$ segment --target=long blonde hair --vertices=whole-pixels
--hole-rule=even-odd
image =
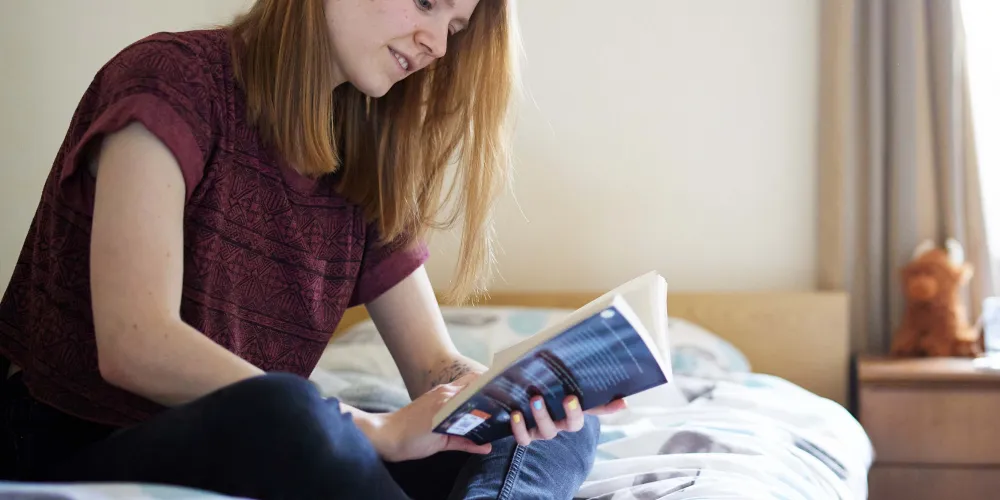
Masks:
[[[485,289],[494,266],[494,204],[510,178],[512,101],[517,87],[515,18],[513,0],[484,0],[479,3],[466,29],[450,38],[446,56],[400,82],[381,98],[372,100],[350,85],[334,86],[331,65],[333,54],[322,0],[257,0],[251,9],[232,24],[236,78],[247,94],[249,118],[299,172],[312,178],[340,171],[340,193],[361,206],[368,221],[377,221],[384,243],[411,244],[427,237],[432,229],[448,229],[461,220],[463,225],[458,264],[452,286],[441,299],[458,303]],[[450,165],[454,169],[449,188],[445,191]]]

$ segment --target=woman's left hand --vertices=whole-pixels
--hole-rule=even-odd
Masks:
[[[586,411],[582,410],[577,397],[572,395],[565,398],[562,402],[565,418],[559,421],[553,420],[542,396],[535,396],[530,401],[530,410],[537,426],[529,431],[526,426],[525,420],[522,414],[516,411],[511,415],[511,422],[513,434],[519,445],[526,446],[536,440],[547,440],[555,438],[560,431],[577,432],[584,426],[584,414],[595,415],[604,415],[614,413],[626,408],[625,399],[617,399],[608,404],[596,407]]]

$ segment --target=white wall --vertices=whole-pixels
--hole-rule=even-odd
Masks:
[[[97,70],[113,55],[130,43],[154,32],[208,27],[229,21],[233,15],[253,3],[249,0],[176,0],[164,1],[142,0],[3,0],[0,4],[0,71],[4,72],[0,85],[0,291],[6,288],[39,199],[41,189],[77,104]]]
[[[509,198],[501,211],[498,231],[504,250],[498,257],[502,278],[493,289],[606,288],[648,269],[660,269],[673,289],[798,289],[814,287],[816,226],[816,165],[814,155],[817,112],[817,0],[632,0],[612,3],[593,0],[535,0],[520,2],[526,87],[534,101],[524,105],[517,148],[519,161],[515,190],[519,206]],[[453,238],[437,238],[431,273],[439,283],[450,277],[458,242]]]
[[[813,285],[815,221],[816,0],[630,0],[624,3],[589,0],[520,0],[520,13],[526,57],[525,82],[533,100],[522,112],[518,143],[517,207],[509,197],[502,206],[500,230],[503,252],[498,258],[503,278],[494,288],[604,288],[651,267],[665,273],[673,289],[809,288]],[[126,44],[153,31],[202,27],[227,20],[250,0],[5,0],[0,5],[0,181],[0,288],[5,287],[38,199],[38,194],[80,95],[100,65]],[[456,249],[453,239],[435,238],[430,272],[438,284],[449,278]]]
[[[3,77],[0,81],[0,291],[5,290],[39,199],[41,189],[79,99],[94,75],[109,58],[130,43],[156,31],[202,28],[229,21],[232,15],[252,4],[251,0],[1,0],[0,5],[0,67]]]

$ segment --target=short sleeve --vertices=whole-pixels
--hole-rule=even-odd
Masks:
[[[361,267],[349,305],[351,307],[368,303],[374,300],[410,275],[426,262],[429,256],[429,250],[425,242],[416,240],[408,244],[393,242],[382,244],[375,225],[371,224],[367,229]]]
[[[185,200],[189,199],[204,173],[206,159],[211,154],[219,134],[219,121],[216,111],[221,93],[212,63],[204,45],[163,34],[147,38],[124,49],[102,68],[81,100],[58,164],[60,191],[65,201],[90,214],[93,206],[93,183],[86,160],[99,144],[102,137],[115,132],[134,122],[139,122],[154,135],[171,151],[181,168],[186,187]]]

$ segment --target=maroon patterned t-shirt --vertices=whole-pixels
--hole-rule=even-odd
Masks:
[[[163,407],[105,383],[99,374],[89,288],[90,231],[95,184],[84,159],[101,137],[137,120],[158,137],[178,159],[186,185],[182,319],[209,338],[262,369],[309,376],[347,307],[369,302],[417,269],[427,259],[427,247],[400,248],[378,245],[374,225],[363,219],[361,209],[335,192],[331,176],[314,181],[299,175],[265,144],[245,118],[245,96],[234,81],[226,30],[154,35],[129,46],[102,68],[83,96],[46,182],[20,257],[0,306],[0,353],[23,370],[25,383],[36,398],[78,417],[113,425],[127,425],[144,420]]]

